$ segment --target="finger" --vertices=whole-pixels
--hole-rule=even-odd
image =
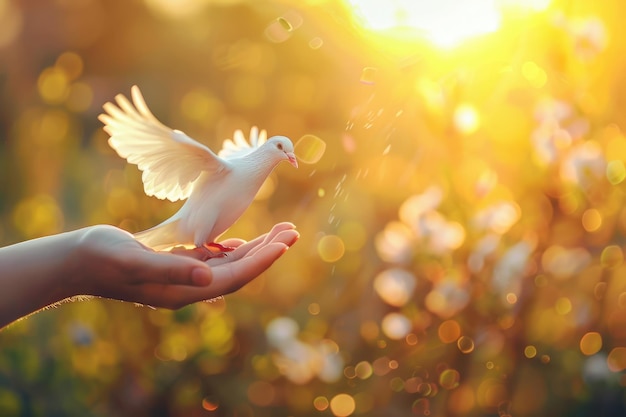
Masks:
[[[205,261],[211,266],[215,266],[236,261],[250,254],[252,254],[262,246],[274,240],[276,236],[282,232],[290,230],[294,230],[296,226],[290,222],[282,222],[273,226],[270,232],[261,235],[252,240],[247,242],[241,239],[230,239],[219,243],[225,246],[233,246],[237,248],[232,252],[227,253],[226,256],[212,258]],[[290,247],[291,246],[295,241],[287,243]],[[231,241],[236,245],[230,245]]]
[[[284,244],[290,248],[299,238],[300,234],[296,230],[290,229],[285,230],[279,231],[270,238],[272,239],[265,239],[264,243],[253,248],[249,251],[248,256],[252,256],[259,250],[266,245],[272,243],[280,243]]]
[[[262,243],[262,239],[257,238],[251,241],[243,243],[232,252],[225,253],[225,256],[210,258],[205,262],[212,267],[232,262],[237,261],[245,256],[254,248]]]
[[[300,238],[300,234],[297,230],[293,229],[284,229],[279,231],[272,237],[271,242],[280,242],[285,244],[290,247]]]
[[[234,261],[239,259],[246,255],[250,249],[252,247],[257,244],[256,240],[249,242],[242,239],[236,238],[231,238],[220,242],[221,245],[227,247],[234,248],[234,250],[230,252],[226,252],[221,256],[210,258],[207,260],[206,258],[204,259],[206,263],[212,266]]]
[[[291,230],[295,230],[295,224],[288,222],[282,222],[273,226],[271,230],[267,233],[261,235],[249,242],[251,247],[257,246],[261,243],[267,243],[273,240],[277,234],[283,231]]]
[[[251,253],[257,248],[261,247],[264,244],[269,242],[278,234],[282,231],[291,230],[295,229],[295,225],[289,222],[282,222],[273,226],[270,232],[263,234],[248,242],[241,240],[242,244],[237,247],[234,251],[227,254],[227,256],[209,259],[207,263],[212,266],[220,265],[238,260]],[[219,243],[226,245],[224,241]]]
[[[180,256],[168,253],[144,252],[142,254],[133,258],[132,264],[129,273],[135,273],[139,280],[137,283],[150,283],[172,285],[180,285],[203,286],[209,285],[212,280],[212,272],[210,267],[203,262],[188,256]]]
[[[236,248],[247,242],[245,240],[237,238],[230,238],[220,242],[220,244],[226,247],[232,247]]]
[[[295,230],[296,226],[292,223],[288,222],[282,222],[273,226],[273,227],[267,235],[266,239],[268,240],[272,240],[275,236],[281,232],[289,230]]]
[[[275,240],[276,236],[284,232],[289,231],[294,231],[295,225],[289,222],[284,222],[274,225],[269,232],[258,237],[249,243],[253,243],[255,244],[248,247],[249,254],[253,254],[257,250],[269,243]]]
[[[257,251],[273,242],[282,243],[290,247],[297,241],[300,236],[298,232],[287,227],[276,227],[269,233],[258,237],[253,240],[243,244],[232,252],[228,253],[226,257],[214,258],[207,261],[208,264],[213,267],[237,261],[245,257],[254,255]]]
[[[283,243],[278,242],[268,244],[257,251],[254,255],[245,257],[237,261],[217,266],[213,268],[213,281],[210,287],[216,294],[211,296],[213,297],[230,293],[242,287],[270,267],[280,256],[286,252],[289,247]]]

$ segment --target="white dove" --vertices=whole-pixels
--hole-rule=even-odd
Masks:
[[[289,161],[296,169],[298,165],[294,152],[294,146],[288,137],[276,136],[267,139],[267,131],[252,127],[250,134],[250,143],[246,142],[244,135],[240,130],[235,131],[233,140],[226,139],[218,155],[203,145],[178,130],[173,130],[159,122],[148,108],[138,87],[134,85],[131,90],[133,105],[122,93],[115,96],[117,106],[109,101],[103,107],[107,114],[101,114],[98,118],[105,125],[104,129],[110,136],[108,143],[120,156],[141,169],[145,194],[172,201],[186,200],[183,206],[171,217],[155,227],[135,234],[135,238],[145,245],[156,250],[163,250],[182,245],[208,249],[207,257],[215,256],[211,248],[219,250],[218,256],[231,249],[214,242],[239,218],[251,203],[266,178],[281,161]]]

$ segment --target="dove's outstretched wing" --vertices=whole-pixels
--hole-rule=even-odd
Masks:
[[[216,155],[207,147],[194,140],[180,131],[171,129],[158,121],[148,108],[138,87],[134,85],[131,89],[133,104],[123,95],[119,94],[115,97],[117,105],[108,101],[103,107],[107,114],[102,114],[97,118],[105,124],[104,129],[110,136],[109,144],[119,155],[130,163],[136,164],[141,171],[145,194],[172,201],[187,199],[190,194],[196,181],[204,171],[214,175],[227,172],[230,168],[228,163]]]
[[[223,158],[229,159],[242,157],[252,152],[267,141],[267,133],[265,129],[259,131],[258,127],[253,126],[250,131],[249,143],[241,130],[234,131],[233,139],[227,139],[223,142],[223,146],[218,155]]]

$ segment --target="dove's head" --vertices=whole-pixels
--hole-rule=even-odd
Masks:
[[[297,160],[294,151],[294,147],[290,139],[286,137],[282,136],[274,136],[267,140],[265,146],[269,147],[272,153],[279,161],[284,160],[288,161],[292,165],[297,168],[298,166]]]

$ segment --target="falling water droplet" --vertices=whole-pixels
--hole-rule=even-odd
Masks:
[[[322,47],[324,42],[323,41],[320,37],[315,37],[309,41],[309,47],[314,50],[318,49]]]
[[[277,21],[281,26],[281,27],[287,31],[292,31],[293,29],[293,27],[289,21],[283,17],[279,17],[277,20]]]
[[[375,79],[377,71],[377,68],[371,67],[364,67],[361,74],[360,82],[364,84],[371,85],[375,84]]]
[[[277,18],[268,25],[265,30],[265,36],[271,41],[275,43],[280,43],[285,41],[291,37],[293,31],[299,27],[302,23],[302,17],[294,12],[287,13],[283,16]]]

